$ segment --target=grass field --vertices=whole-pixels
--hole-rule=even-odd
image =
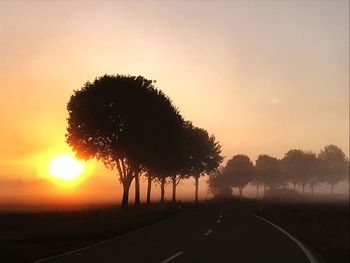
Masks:
[[[132,207],[126,210],[116,207],[98,208],[73,211],[29,212],[7,212],[0,213],[0,262],[29,262],[41,258],[78,248],[140,228],[185,210],[194,206],[193,204],[179,203],[174,204],[170,203],[161,204],[143,205],[136,208]]]
[[[312,250],[317,256],[321,257],[321,261],[329,263],[345,263],[349,262],[349,202],[319,202],[315,203],[311,202],[305,203],[297,202],[299,203],[279,203],[270,201],[265,203],[262,202],[258,205],[251,204],[251,211],[258,215],[263,217],[280,226],[296,237]]]

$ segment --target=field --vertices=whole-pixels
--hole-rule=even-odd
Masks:
[[[0,213],[0,254],[1,262],[29,262],[34,260],[74,249],[94,243],[101,240],[106,239],[132,231],[193,207],[193,205],[184,203],[178,203],[174,204],[168,203],[162,204],[142,205],[136,209],[132,207],[124,211],[118,207],[112,207],[67,211],[33,212],[4,212]]]

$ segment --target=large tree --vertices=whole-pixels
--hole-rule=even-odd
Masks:
[[[139,174],[148,166],[152,167],[156,165],[159,152],[164,153],[164,141],[170,141],[167,136],[172,134],[170,127],[177,127],[177,121],[181,122],[182,118],[168,97],[154,87],[153,82],[141,76],[105,75],[92,82],[88,82],[79,90],[75,90],[68,103],[68,125],[66,137],[68,143],[77,154],[79,158],[87,159],[94,158],[103,162],[109,169],[117,169],[120,181],[123,186],[122,208],[128,206],[129,189],[132,182],[135,177],[135,202],[139,203]]]
[[[221,145],[216,141],[214,136],[210,136],[206,130],[196,127],[189,123],[185,129],[185,151],[187,159],[185,170],[187,170],[182,173],[193,176],[195,180],[195,202],[198,203],[199,178],[216,170],[219,166],[223,159],[221,155]]]
[[[333,145],[329,145],[324,147],[320,152],[318,156],[324,163],[325,171],[325,180],[331,187],[331,193],[333,193],[335,184],[336,184],[343,180],[348,176],[349,172],[348,160],[344,152],[337,146]]]
[[[227,163],[223,171],[224,176],[226,176],[229,183],[231,187],[238,187],[241,201],[243,200],[243,190],[246,185],[252,180],[254,176],[255,168],[253,164],[250,160],[248,156],[239,154],[232,157]]]

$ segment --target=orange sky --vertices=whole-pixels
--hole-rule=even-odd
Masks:
[[[223,146],[223,154],[228,157],[238,153],[248,154],[254,161],[259,153],[266,153],[280,158],[289,148],[300,148],[317,152],[326,145],[331,143],[340,146],[349,156],[349,1],[307,1],[271,2],[267,1],[231,2],[182,2],[178,1],[170,2],[95,2],[91,1],[57,2],[32,1],[24,2],[0,1],[0,118],[2,123],[0,131],[0,180],[20,178],[26,180],[37,178],[37,160],[40,155],[53,149],[65,149],[64,138],[66,123],[66,104],[74,89],[80,88],[84,82],[106,73],[111,74],[139,74],[157,81],[157,85],[169,95],[185,117],[214,134]],[[94,172],[94,176],[110,173],[99,165]],[[192,182],[181,187],[192,189]],[[203,182],[201,194],[205,195],[205,186]],[[110,181],[117,179],[109,176]]]

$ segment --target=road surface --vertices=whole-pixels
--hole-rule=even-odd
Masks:
[[[308,263],[313,262],[297,243],[273,225],[256,217],[245,210],[229,204],[219,204],[217,205],[210,205],[190,210],[153,225],[126,235],[80,250],[56,257],[50,258],[36,262],[55,263],[76,263],[81,262],[88,263],[145,262],[165,263],[172,262],[176,263],[199,262],[238,262],[242,263],[249,262],[288,263]]]

